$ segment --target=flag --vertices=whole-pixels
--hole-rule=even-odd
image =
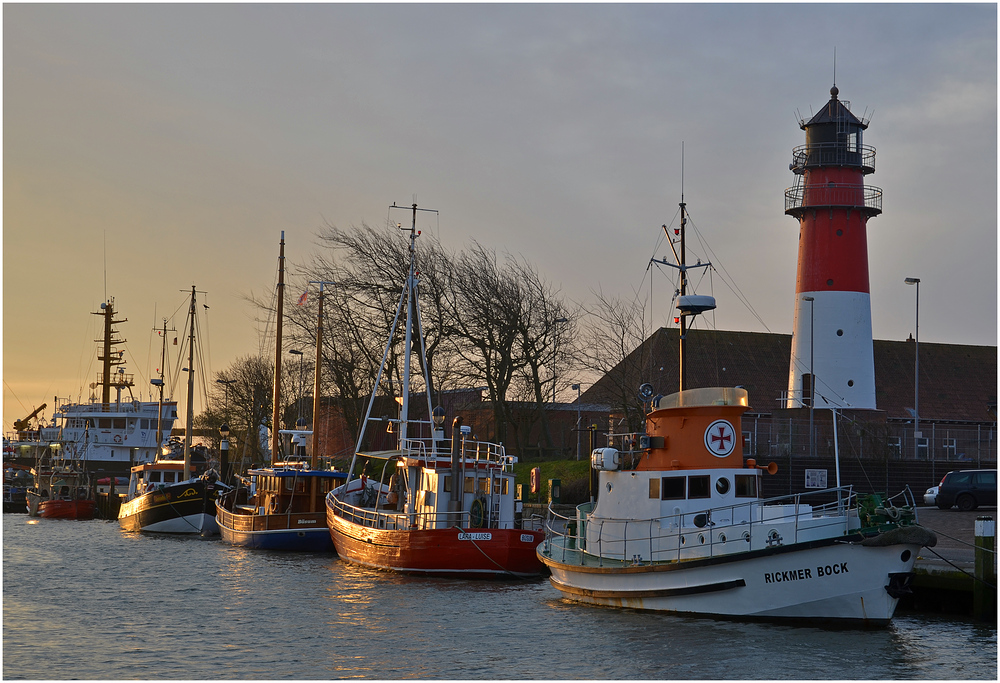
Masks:
[[[300,305],[304,305],[306,301],[307,297],[308,291],[306,291],[302,293],[302,294],[299,298],[297,304]]]

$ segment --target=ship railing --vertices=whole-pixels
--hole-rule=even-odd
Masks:
[[[508,456],[502,444],[469,439],[461,439],[460,444],[461,452],[459,457],[468,463],[482,464],[488,467],[500,468],[505,471],[511,471],[517,460],[515,456]],[[405,455],[423,461],[428,468],[436,468],[438,460],[451,460],[450,440],[442,449],[442,442],[438,442],[435,456],[434,443],[430,438],[405,439],[402,450]]]
[[[465,530],[471,530],[469,520],[471,514],[467,511],[456,511],[418,512],[410,513],[399,511],[387,511],[353,505],[341,500],[335,496],[330,496],[334,514],[349,522],[368,528],[385,530],[440,529],[459,527]]]
[[[660,563],[702,559],[826,538],[844,536],[857,528],[857,496],[852,486],[807,492],[713,508],[644,519],[592,518],[595,503],[585,503],[577,507],[575,516],[561,515],[550,507],[546,525],[545,552],[562,562],[602,566],[607,563],[615,565]],[[821,496],[825,502],[810,506],[808,501]]]

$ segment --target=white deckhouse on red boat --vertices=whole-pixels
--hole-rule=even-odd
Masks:
[[[641,393],[648,406],[644,434],[610,434],[608,447],[592,451],[592,467],[598,471],[598,501],[580,505],[571,519],[550,513],[547,538],[536,552],[551,572],[551,582],[567,599],[595,604],[716,616],[837,620],[885,623],[892,617],[899,597],[907,592],[919,547],[937,543],[934,534],[915,524],[911,499],[902,498],[899,507],[877,496],[858,496],[849,486],[767,500],[760,498],[762,470],[777,472],[774,463],[765,468],[743,458],[741,416],[749,408],[747,391],[738,387],[683,389],[683,365],[680,392],[654,399],[652,387],[644,384]],[[715,307],[711,297],[687,297],[684,261],[680,258],[681,355],[683,359],[684,318]],[[681,252],[683,256],[684,206],[681,202]]]

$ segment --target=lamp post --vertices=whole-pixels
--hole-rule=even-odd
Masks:
[[[556,393],[557,377],[555,371],[553,373],[553,404],[557,403],[556,402]],[[553,320],[553,324],[560,324],[569,322],[567,318],[561,317]]]
[[[908,278],[904,280],[905,285],[916,285],[915,335],[914,333],[915,351],[914,404],[914,456],[916,460],[919,456],[919,439],[921,434],[919,430],[919,290],[920,278]]]
[[[300,375],[300,379],[297,390],[296,395],[297,414],[300,419],[302,415],[301,406],[301,397],[303,381],[303,354],[302,350],[293,349],[289,350],[290,355],[295,355],[299,357]]]
[[[810,304],[810,357],[809,408],[809,444],[810,458],[815,455],[814,417],[815,389],[814,358],[814,297],[808,296],[804,296],[802,299]]]
[[[580,401],[581,393],[581,385],[577,383],[571,386],[572,389],[576,389],[578,393],[577,406],[577,419],[576,426],[577,438],[576,459],[580,461],[580,439],[581,405]]]
[[[229,443],[228,439],[230,434],[230,427],[224,420],[219,429],[221,438],[220,443],[220,464],[222,481],[227,484],[229,480]]]

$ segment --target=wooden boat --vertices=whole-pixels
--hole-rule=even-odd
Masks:
[[[534,550],[544,537],[543,532],[518,528],[515,517],[514,457],[506,455],[502,445],[476,441],[461,426],[461,417],[455,418],[449,443],[443,429],[445,417],[443,408],[431,408],[430,380],[424,372],[428,421],[410,417],[410,352],[413,333],[422,345],[417,295],[416,246],[417,205],[413,203],[410,233],[410,265],[386,348],[346,483],[333,490],[326,498],[327,522],[338,555],[349,562],[386,570],[425,575],[497,578],[538,576],[544,569]],[[360,452],[369,426],[385,422],[370,416],[404,303],[406,307],[404,363],[400,417],[389,421],[389,426],[398,439],[398,449],[386,452]],[[381,463],[379,480],[364,475],[354,476],[355,468],[360,464]]]
[[[334,548],[327,525],[324,501],[327,493],[346,477],[345,473],[310,468],[308,463],[300,461],[277,462],[273,467],[249,470],[244,481],[218,499],[216,518],[222,540],[237,546],[274,550],[332,552]]]
[[[598,474],[597,501],[581,504],[569,518],[549,512],[547,540],[536,551],[551,573],[550,582],[569,600],[600,605],[713,616],[832,621],[883,624],[891,619],[899,597],[908,592],[914,562],[922,546],[934,546],[937,537],[915,523],[914,501],[908,490],[893,498],[857,495],[850,487],[837,487],[770,500],[760,497],[762,472],[776,473],[773,462],[765,468],[743,455],[741,418],[750,403],[746,390],[738,387],[685,388],[683,367],[685,318],[715,307],[713,297],[687,296],[684,260],[680,257],[681,390],[661,398],[648,383],[639,389],[648,409],[643,434],[609,434],[607,446],[592,451],[591,464]],[[681,241],[686,207],[681,200]]]
[[[273,550],[333,552],[333,543],[326,525],[325,497],[334,486],[346,478],[346,474],[318,468],[318,445],[314,443],[311,465],[305,461],[305,442],[311,431],[303,429],[274,431],[271,451],[272,463],[270,467],[249,470],[245,478],[238,482],[233,490],[218,499],[216,517],[222,541],[240,546]],[[281,359],[284,276],[284,237],[283,232],[279,250],[275,370],[273,390],[274,424],[279,420]],[[297,451],[298,459],[281,461],[279,455],[281,445],[278,438],[282,434],[289,435]],[[321,289],[317,349],[322,345],[322,293]],[[319,396],[319,374],[321,366],[317,352],[316,396]],[[317,400],[314,410],[314,425],[316,418]]]

